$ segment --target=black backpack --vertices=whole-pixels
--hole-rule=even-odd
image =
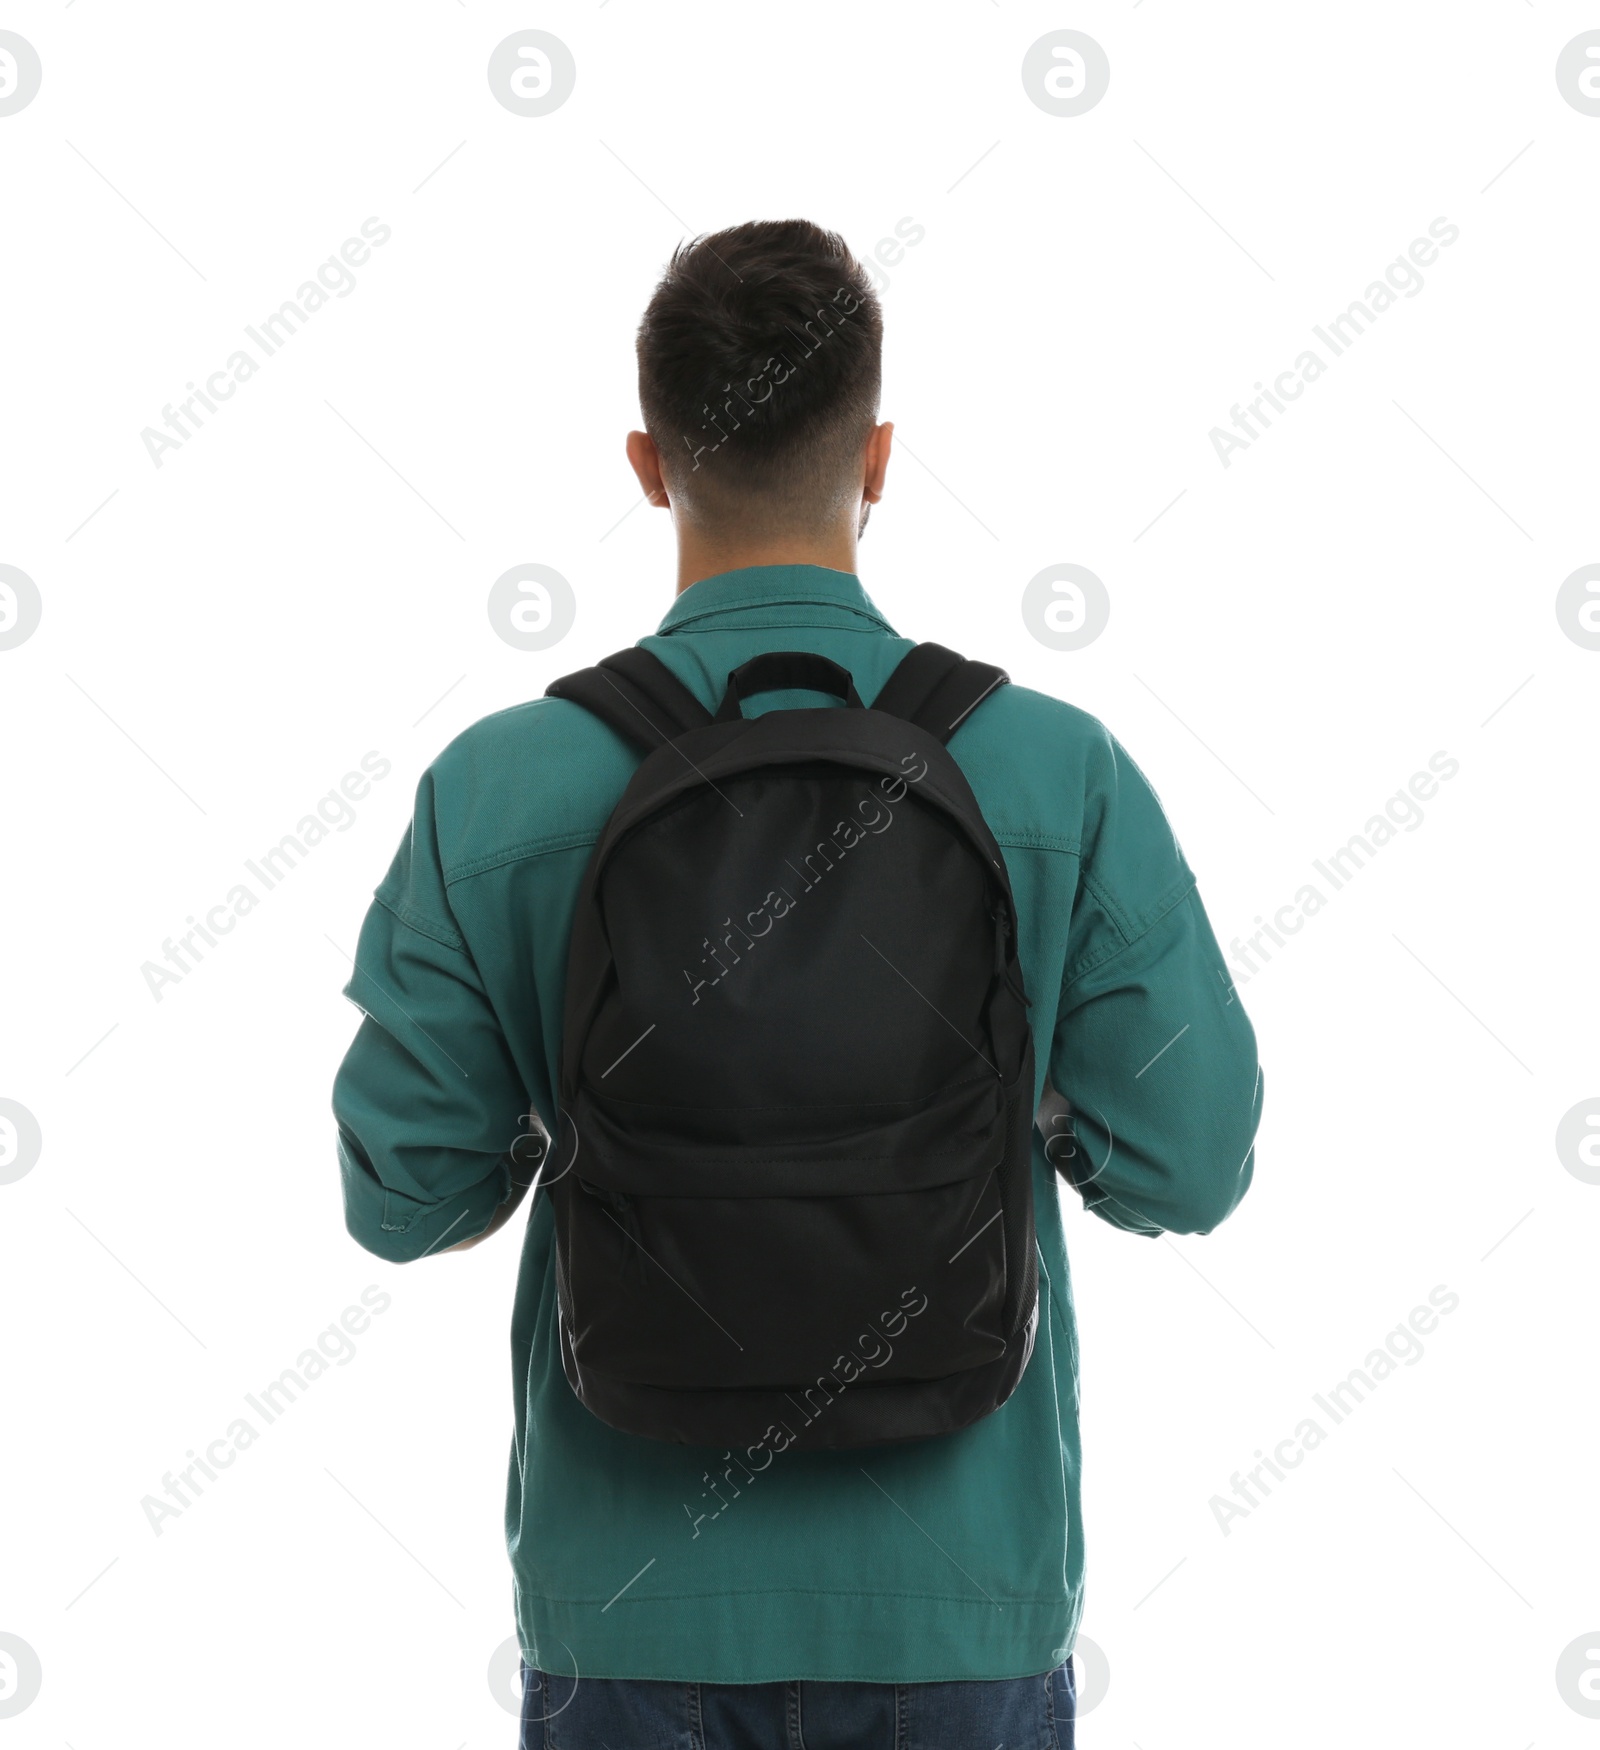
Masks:
[[[576,904],[566,978],[558,1134],[540,1177],[553,1203],[561,1354],[566,1377],[584,1406],[617,1430],[671,1441],[739,1449],[848,1448],[948,1434],[996,1410],[1023,1376],[1037,1328],[1037,1277],[1031,1181],[1033,1052],[1018,956],[1015,908],[1002,855],[945,740],[1008,676],[930,643],[913,648],[868,709],[844,667],[811,652],[764,653],[734,670],[715,718],[650,652],[632,647],[550,685],[546,693],[579,704],[646,752],[594,849]],[[833,692],[845,706],[740,714],[744,697],[787,687]]]

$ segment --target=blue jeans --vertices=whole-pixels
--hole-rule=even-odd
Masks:
[[[523,1664],[524,1695],[520,1750],[1073,1750],[1075,1693],[1070,1659],[1052,1672],[1022,1679],[894,1684],[801,1681],[735,1685],[553,1676]]]

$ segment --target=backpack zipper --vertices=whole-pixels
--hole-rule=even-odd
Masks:
[[[640,1224],[634,1198],[627,1194],[604,1188],[580,1177],[577,1183],[585,1193],[603,1206],[615,1211],[621,1218],[617,1223],[631,1242],[630,1249],[636,1262],[638,1274],[641,1280],[646,1276],[644,1251]]]
[[[995,948],[993,974],[1024,1006],[1029,1008],[1033,1006],[1025,991],[1011,979],[1008,963],[1007,947],[1011,937],[1010,918],[1004,906],[996,905],[989,913],[995,929]]]

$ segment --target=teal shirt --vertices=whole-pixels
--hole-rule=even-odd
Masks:
[[[512,1333],[515,1432],[505,1516],[521,1644],[528,1661],[554,1673],[690,1681],[997,1679],[1047,1671],[1070,1653],[1080,1616],[1083,1578],[1076,1328],[1054,1168],[1069,1176],[1094,1214],[1135,1233],[1209,1232],[1247,1191],[1262,1090],[1255,1043],[1180,847],[1146,778],[1100,722],[1072,706],[1013,684],[994,693],[950,741],[1005,857],[1017,905],[1039,1076],[1072,1103],[1033,1148],[1041,1313],[1036,1349],[1014,1396],[997,1412],[953,1436],[866,1451],[773,1453],[756,1473],[717,1451],[659,1443],[613,1430],[582,1408],[565,1381],[558,1352],[550,1202],[537,1196],[525,1227]],[[413,823],[365,921],[348,995],[366,1015],[337,1077],[334,1100],[348,1230],[366,1249],[407,1263],[482,1231],[510,1188],[506,1155],[530,1110],[555,1134],[565,957],[577,890],[593,845],[640,756],[575,704],[543,697],[485,718],[451,742],[420,780]],[[907,650],[851,575],[799,564],[738,570],[694,583],[644,643],[713,709],[730,670],[761,651],[805,647],[844,665],[869,703]],[[838,703],[820,694],[779,691],[750,701],[746,711]]]

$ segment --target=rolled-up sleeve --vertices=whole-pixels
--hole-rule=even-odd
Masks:
[[[423,778],[413,824],[364,921],[346,994],[365,1016],[335,1079],[333,1102],[347,1229],[364,1248],[392,1262],[406,1262],[481,1233],[511,1188],[509,1153],[529,1102],[466,942],[454,925],[439,861],[431,779]]]
[[[1072,1146],[1051,1154],[1088,1209],[1113,1225],[1144,1234],[1209,1232],[1231,1213],[1250,1186],[1263,1089],[1255,1035],[1231,980],[1191,873],[1152,788],[1122,748],[1107,736],[1110,770],[1085,851],[1050,1062],[1050,1082],[1070,1107]]]

